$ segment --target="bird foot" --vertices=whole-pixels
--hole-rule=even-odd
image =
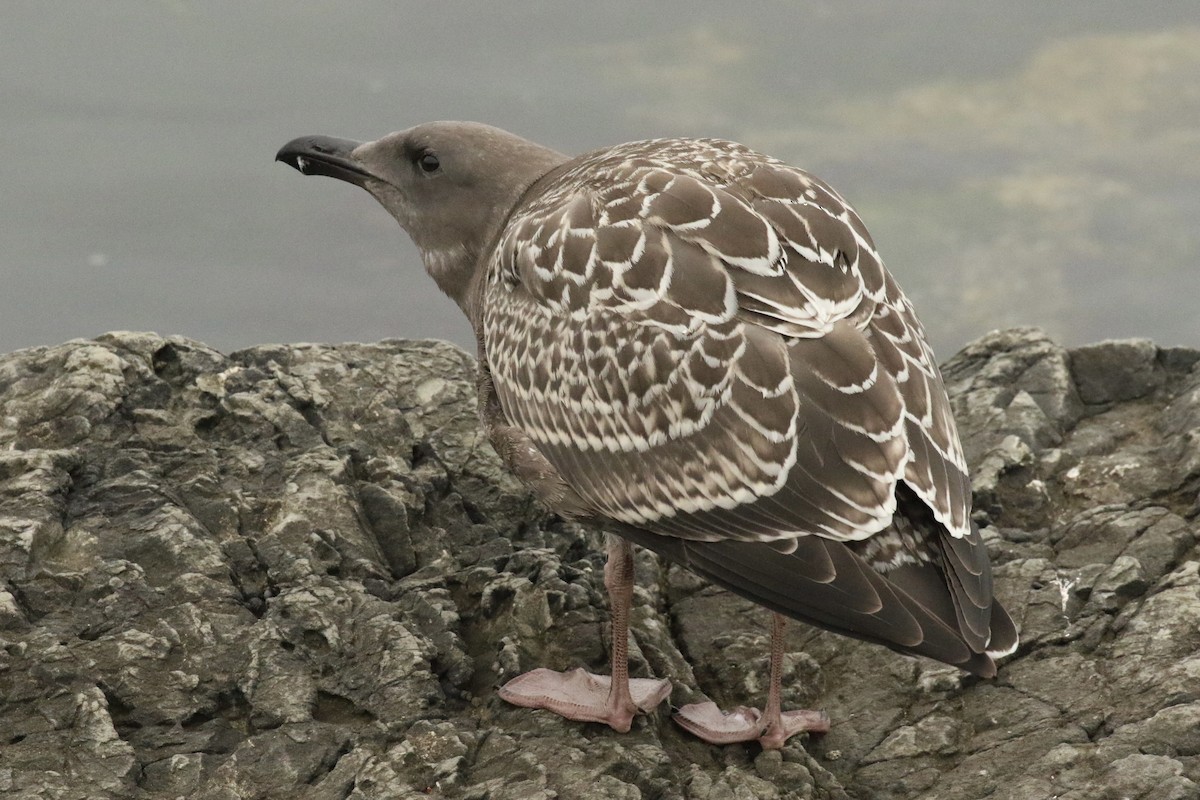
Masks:
[[[513,678],[499,689],[499,696],[509,703],[523,707],[547,709],[569,720],[605,723],[621,734],[630,730],[633,718],[638,711],[650,712],[670,695],[672,687],[669,680],[633,678],[628,681],[629,697],[623,700],[612,691],[611,676],[592,674],[580,668],[565,672],[539,668]]]
[[[764,718],[764,714],[757,709],[740,706],[730,712],[723,712],[715,703],[705,702],[683,706],[674,716],[674,720],[686,730],[706,742],[720,745],[757,740],[764,749],[780,749],[789,737],[801,732],[824,733],[830,729],[830,719],[824,711],[797,710],[780,713],[775,721]]]

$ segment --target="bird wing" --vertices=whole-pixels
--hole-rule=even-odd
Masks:
[[[969,532],[966,471],[940,376],[911,307],[882,265],[858,216],[831,188],[809,174],[726,142],[662,140],[623,146],[578,159],[531,190],[509,220],[488,267],[482,307],[485,354],[501,407],[597,514],[664,535],[700,541],[735,540],[766,542],[785,552],[804,534],[845,541],[864,539],[887,528],[896,509],[895,486],[902,479],[954,536]]]

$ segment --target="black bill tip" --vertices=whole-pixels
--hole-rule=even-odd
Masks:
[[[332,177],[361,186],[366,179],[375,177],[351,154],[361,143],[353,140],[324,136],[305,136],[294,139],[283,146],[276,154],[276,160],[289,165],[305,175],[320,175]]]

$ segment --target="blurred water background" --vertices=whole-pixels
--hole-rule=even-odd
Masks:
[[[455,3],[196,0],[4,0],[0,20],[0,352],[123,328],[185,334],[226,351],[261,342],[374,340],[387,337],[439,337],[470,345],[466,322],[425,276],[403,232],[363,191],[330,180],[306,180],[272,160],[277,147],[299,134],[320,133],[364,139],[432,119],[469,119],[493,123],[571,154],[640,137],[709,134],[739,140],[825,177],[859,209],[901,286],[913,297],[941,357],[994,327],[1036,323],[1066,344],[1142,335],[1166,344],[1200,345],[1200,20],[1192,3],[1114,0],[1012,0],[989,4],[942,0],[809,0],[762,2]]]

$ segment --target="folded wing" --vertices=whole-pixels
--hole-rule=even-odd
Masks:
[[[639,541],[770,607],[830,628],[912,650],[922,645],[940,660],[970,666],[987,645],[993,604],[986,555],[970,524],[966,470],[940,376],[911,307],[880,261],[859,218],[834,192],[812,176],[727,142],[664,140],[637,143],[583,157],[534,188],[514,214],[495,252],[482,292],[487,362],[501,406],[595,514],[637,529]],[[934,537],[873,564],[859,543],[893,535],[898,495],[925,516]],[[879,572],[903,567],[912,592],[939,598],[923,602]]]

